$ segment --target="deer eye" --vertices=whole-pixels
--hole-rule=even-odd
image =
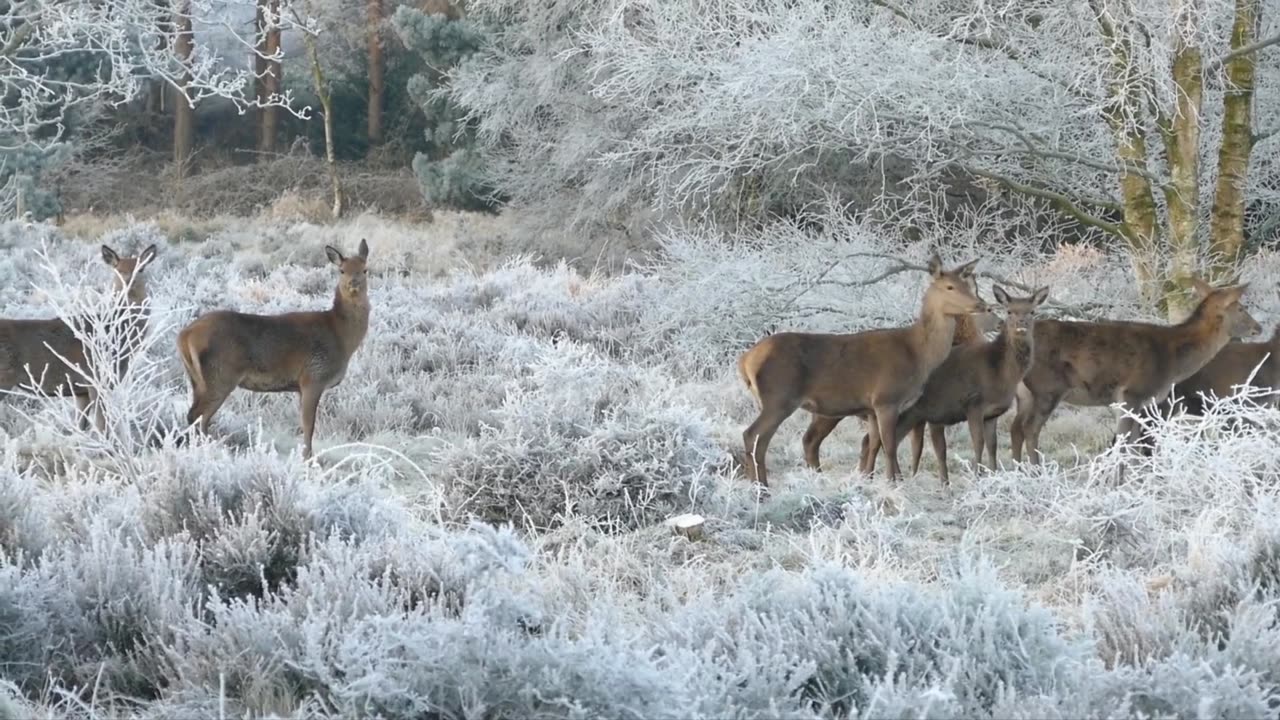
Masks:
[[[948,290],[953,290],[956,288],[952,285],[949,285],[945,288]]]

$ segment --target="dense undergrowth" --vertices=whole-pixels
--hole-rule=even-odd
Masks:
[[[800,416],[783,425],[769,458],[777,487],[762,497],[737,474],[736,452],[753,408],[732,367],[733,356],[765,332],[782,327],[833,330],[906,322],[914,314],[923,276],[909,270],[864,286],[896,254],[919,262],[936,238],[898,248],[854,222],[818,236],[784,224],[732,242],[687,231],[664,237],[663,252],[623,273],[603,275],[525,258],[467,266],[470,249],[367,218],[329,226],[279,223],[223,228],[203,243],[172,243],[156,225],[130,225],[101,239],[126,253],[159,242],[162,259],[148,271],[154,334],[128,377],[111,390],[111,438],[76,430],[72,403],[5,399],[0,414],[0,717],[235,716],[492,718],[673,717],[1268,717],[1280,710],[1280,533],[1277,529],[1280,416],[1243,395],[1219,404],[1208,419],[1158,422],[1156,452],[1117,483],[1118,452],[1097,454],[1111,433],[1109,416],[1065,410],[1049,422],[1052,462],[1041,468],[1008,468],[977,479],[953,465],[956,487],[946,492],[929,472],[898,485],[853,474],[859,426],[851,420],[826,443],[824,474],[800,468]],[[363,234],[371,245],[373,323],[344,383],[325,397],[317,429],[317,464],[300,461],[295,398],[236,394],[219,415],[213,440],[184,433],[187,386],[172,349],[175,331],[198,312],[223,305],[267,313],[328,304],[335,280],[321,247],[353,247]],[[102,302],[78,287],[108,286],[94,247],[44,226],[9,224],[0,229],[8,264],[0,295],[7,316],[48,315],[51,301]],[[1124,266],[1096,252],[1068,248],[1051,257],[986,253],[979,271],[1032,285],[1051,284],[1054,311],[1134,316]],[[661,521],[685,511],[708,518],[703,541],[674,537]],[[1270,290],[1246,298],[1264,323],[1277,318]],[[1263,289],[1277,264],[1265,257],[1249,272]]]

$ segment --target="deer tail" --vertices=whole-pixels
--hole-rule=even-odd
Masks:
[[[207,389],[200,361],[200,351],[195,345],[194,339],[184,332],[178,336],[178,348],[180,357],[198,395],[203,395]]]

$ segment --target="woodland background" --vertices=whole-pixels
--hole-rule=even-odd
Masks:
[[[741,433],[756,411],[732,364],[743,349],[773,330],[855,331],[913,320],[931,251],[953,264],[979,257],[980,289],[1051,287],[1046,316],[1179,320],[1190,273],[1251,283],[1245,302],[1270,335],[1280,318],[1280,4],[1275,0],[470,0],[466,3],[306,0],[22,0],[0,3],[0,303],[6,317],[111,313],[110,275],[95,246],[105,242],[127,255],[155,243],[150,332],[125,377],[100,378],[108,432],[79,430],[72,403],[11,396],[0,401],[0,717],[386,717],[390,718],[1275,717],[1280,696],[1280,414],[1256,391],[1221,400],[1205,418],[1149,419],[1156,449],[1118,484],[1113,409],[1060,409],[1046,426],[1044,467],[1010,464],[1003,421],[999,469],[976,477],[952,434],[952,488],[942,488],[932,466],[900,484],[855,473],[860,423],[846,422],[825,444],[822,474],[802,467],[803,412],[782,427],[769,454],[773,494],[761,495],[740,474]],[[238,392],[220,412],[212,439],[183,428],[190,392],[172,347],[179,327],[217,306],[267,313],[326,306],[336,282],[322,247],[354,248],[361,237],[370,243],[372,327],[344,382],[323,400],[313,464],[300,460],[295,399]],[[704,539],[678,538],[663,522],[683,512],[706,518]]]

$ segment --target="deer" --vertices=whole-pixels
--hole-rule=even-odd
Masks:
[[[969,315],[957,316],[955,332],[953,338],[952,353],[957,348],[968,344],[984,342],[986,333],[995,329],[999,324],[994,314],[988,310]],[[874,472],[876,454],[870,454],[870,431],[874,431],[874,420],[868,411],[856,414],[865,422],[869,432],[864,434],[861,443],[858,469],[861,474],[869,475]],[[911,428],[909,437],[911,450],[913,457],[918,457],[922,451],[925,426],[921,423]],[[816,448],[810,453],[806,446],[806,464],[817,472],[821,470]],[[978,292],[976,278],[972,278],[970,288],[976,296]]]
[[[1153,411],[1167,417],[1176,408],[1190,415],[1203,415],[1210,398],[1223,398],[1235,393],[1235,387],[1244,386],[1268,391],[1267,404],[1274,406],[1280,405],[1280,325],[1268,340],[1259,342],[1242,342],[1234,340],[1225,345],[1213,359],[1193,375],[1175,385],[1169,397]],[[1144,431],[1140,450],[1148,455],[1152,449],[1148,435]]]
[[[953,344],[957,318],[985,311],[987,306],[972,290],[975,260],[947,272],[936,254],[927,262],[931,281],[925,292],[917,321],[911,326],[843,334],[783,332],[766,336],[741,355],[737,363],[739,374],[760,407],[760,413],[743,433],[747,476],[767,488],[766,455],[769,444],[780,425],[800,407],[812,413],[811,425],[803,436],[807,461],[816,466],[819,445],[844,416],[870,415],[884,440],[891,478],[901,478],[895,455],[897,444],[896,427],[899,413],[915,401],[930,373],[945,359]]]
[[[91,350],[86,348],[73,327],[77,319],[41,318],[37,319],[0,319],[0,391],[21,390],[53,397],[74,397],[79,414],[78,424],[82,431],[90,428],[89,407],[94,407],[93,426],[100,432],[105,431],[106,423],[95,384],[84,379],[77,381],[73,377],[95,376],[100,371],[95,365]],[[105,244],[100,247],[102,260],[113,272],[113,291],[118,299],[116,319],[127,324],[123,331],[110,339],[123,345],[113,348],[117,374],[123,375],[137,346],[135,340],[145,333],[148,318],[143,311],[147,295],[144,271],[155,259],[158,249],[153,243],[137,256],[121,257],[115,250]]]
[[[900,435],[909,428],[915,436],[927,424],[942,483],[949,486],[945,427],[967,421],[976,465],[982,468],[984,447],[992,468],[996,465],[996,422],[1013,404],[1018,386],[1031,366],[1034,348],[1034,330],[1037,309],[1048,299],[1049,287],[1039,288],[1026,298],[1011,297],[1005,289],[997,285],[992,288],[995,299],[1005,310],[1005,320],[1000,334],[991,342],[979,341],[956,346],[941,365],[930,375],[917,402],[900,415],[896,432]],[[913,443],[911,475],[918,473],[923,443]],[[872,463],[877,449],[874,436],[869,433],[863,440],[864,456],[868,453]]]
[[[351,359],[367,334],[371,307],[368,295],[367,271],[368,241],[361,239],[356,257],[347,257],[331,245],[324,248],[328,261],[338,268],[339,276],[332,306],[329,310],[262,315],[220,309],[201,315],[177,334],[177,349],[192,388],[193,398],[187,417],[188,427],[199,420],[201,431],[209,435],[211,420],[235,388],[267,393],[284,392],[299,394],[304,460],[311,457],[316,414],[323,393],[343,381]]]
[[[1261,327],[1240,302],[1248,284],[1214,288],[1199,278],[1192,278],[1192,286],[1200,301],[1190,317],[1175,325],[1120,321],[1083,322],[1045,319],[1034,326],[1034,360],[1017,391],[1017,411],[1010,430],[1013,460],[1021,461],[1024,441],[1032,464],[1040,462],[1039,436],[1043,426],[1062,400],[1078,406],[1102,406],[1122,402],[1133,411],[1145,411],[1165,400],[1173,386],[1189,378],[1212,360],[1230,340],[1259,335]],[[1137,421],[1129,415],[1123,415],[1116,425],[1116,441],[1136,442],[1140,433]]]

